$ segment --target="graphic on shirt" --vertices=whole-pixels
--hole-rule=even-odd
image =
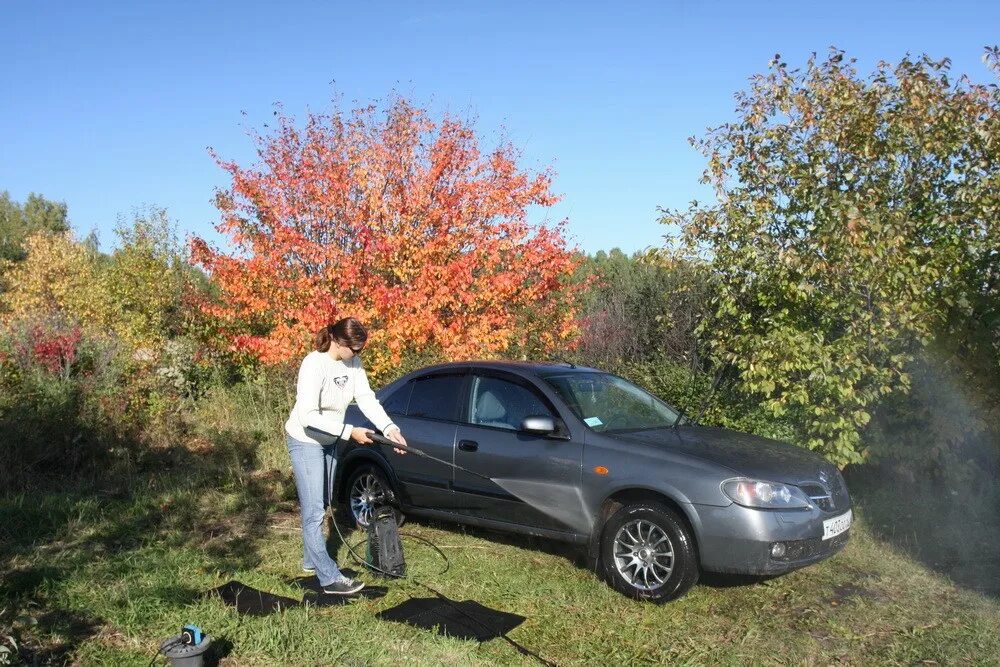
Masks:
[[[333,379],[333,381],[338,388],[342,388],[347,384],[348,376],[344,376],[340,376]]]

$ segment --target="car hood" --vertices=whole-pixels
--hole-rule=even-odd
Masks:
[[[692,425],[683,425],[675,428],[615,434],[605,434],[618,439],[659,448],[664,447],[676,452],[706,460],[733,470],[737,475],[766,480],[795,484],[805,481],[817,480],[820,472],[830,475],[840,475],[835,466],[813,452],[787,443],[721,428]]]

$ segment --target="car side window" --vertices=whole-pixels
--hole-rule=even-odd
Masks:
[[[524,419],[529,416],[554,416],[551,411],[537,394],[526,387],[506,380],[490,377],[476,376],[473,383],[473,390],[470,397],[469,422],[472,424],[512,430],[519,430]]]
[[[394,391],[386,400],[382,401],[382,405],[386,412],[390,414],[402,415],[406,414],[414,382],[411,380]]]
[[[443,375],[417,379],[413,381],[406,414],[411,417],[456,421],[459,417],[460,397],[464,381],[464,375]]]

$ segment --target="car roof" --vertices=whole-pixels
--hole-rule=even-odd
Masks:
[[[574,365],[568,362],[554,361],[526,361],[504,360],[471,360],[469,361],[458,361],[432,365],[415,370],[413,374],[453,369],[465,368],[499,370],[533,374],[548,375],[553,371],[580,372],[606,372],[591,367]]]

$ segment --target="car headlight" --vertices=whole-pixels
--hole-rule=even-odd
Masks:
[[[751,479],[740,478],[725,481],[722,485],[722,490],[733,502],[746,507],[768,509],[782,509],[805,508],[809,507],[808,497],[796,486],[773,482]]]

